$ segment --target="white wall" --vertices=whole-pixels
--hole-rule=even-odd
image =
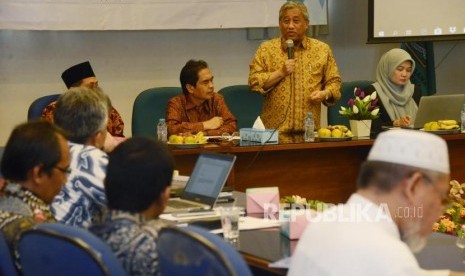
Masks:
[[[130,137],[132,105],[135,98],[142,90],[157,86],[179,86],[179,70],[189,58],[204,59],[208,62],[215,76],[215,85],[217,90],[228,85],[247,83],[248,65],[260,41],[247,40],[247,32],[243,29],[223,30],[133,31],[99,31],[65,32],[43,31],[0,31],[0,145],[4,145],[12,128],[16,125],[26,120],[27,110],[31,101],[40,96],[64,91],[65,87],[60,77],[61,72],[68,67],[85,60],[90,60],[104,90],[111,98],[114,106],[119,110],[125,122],[125,134]],[[344,82],[359,79],[374,79],[374,71],[380,55],[397,44],[365,45],[367,28],[367,4],[365,0],[352,0],[350,1],[329,1],[329,34],[318,37],[331,45]],[[464,42],[437,42],[435,46],[436,64],[451,51],[437,70],[437,85],[439,93],[450,93],[463,92],[465,85],[465,64],[462,59],[465,54]]]

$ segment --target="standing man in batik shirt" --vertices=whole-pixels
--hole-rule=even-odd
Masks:
[[[174,161],[166,146],[150,138],[144,137],[133,137],[117,146],[113,152],[109,154],[109,162],[105,184],[105,191],[107,196],[109,212],[104,223],[91,226],[89,230],[106,242],[112,249],[129,275],[159,275],[158,257],[156,248],[159,229],[165,224],[157,218],[163,211],[170,196],[170,188],[174,166]]]
[[[49,204],[60,191],[62,186],[67,180],[70,164],[70,158],[67,141],[62,131],[49,122],[45,121],[34,121],[17,126],[10,135],[5,148],[1,164],[1,172],[7,183],[2,188],[0,199],[0,230],[3,234],[8,245],[13,249],[14,240],[24,231],[29,229],[38,223],[55,222],[49,208]]]
[[[72,171],[67,182],[51,204],[51,209],[54,216],[58,221],[65,224],[87,228],[93,222],[100,220],[106,209],[106,198],[103,185],[109,156],[102,150],[107,133],[108,111],[108,102],[106,96],[88,88],[76,87],[69,90],[58,98],[55,113],[55,124],[68,133],[71,160],[70,165]]]
[[[180,75],[180,80],[183,94],[174,97],[169,100],[166,115],[166,120],[168,128],[168,134],[197,133],[201,131],[206,135],[221,135],[225,133],[231,134],[237,130],[237,121],[227,106],[223,96],[214,91],[213,76],[206,62],[202,60],[197,61],[193,60],[189,60],[182,69]]]
[[[340,97],[341,80],[335,60],[328,45],[320,41],[306,36],[309,25],[309,16],[305,4],[297,2],[286,2],[281,8],[279,14],[279,26],[281,33],[281,37],[270,40],[261,44],[250,66],[249,79],[249,87],[263,95],[264,99],[261,117],[266,128],[272,129],[277,128],[282,132],[304,132],[304,122],[307,112],[312,112],[315,120],[315,127],[320,128],[320,121],[321,103],[331,107]],[[293,57],[289,58],[288,53],[288,46],[285,42],[292,39],[293,45]]]

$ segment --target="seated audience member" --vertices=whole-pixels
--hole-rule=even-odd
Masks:
[[[55,221],[50,211],[49,206],[55,196],[60,192],[62,185],[66,182],[69,170],[70,159],[67,141],[62,131],[48,121],[32,121],[18,126],[13,130],[7,142],[1,162],[1,171],[7,183],[2,188],[2,196],[0,196],[0,228],[9,246],[13,249],[13,243],[20,233],[39,223]]]
[[[418,252],[425,245],[427,237],[431,232],[433,224],[447,207],[450,175],[448,149],[445,141],[437,135],[411,130],[389,130],[379,135],[370,151],[366,162],[362,164],[358,180],[358,190],[349,199],[346,204],[342,204],[329,209],[314,221],[310,222],[298,243],[292,258],[289,275],[421,275],[428,272],[437,275],[449,275],[449,271],[425,271],[420,268],[412,252]]]
[[[410,80],[415,68],[415,62],[407,52],[399,48],[395,48],[385,53],[381,58],[378,64],[376,74],[376,82],[367,88],[365,92],[370,94],[376,91],[380,100],[379,104],[380,108],[380,118],[373,121],[372,129],[376,132],[381,131],[381,126],[387,126],[406,127],[413,126],[418,107],[417,107],[422,93],[420,87],[411,83]]]
[[[141,137],[135,137],[127,140],[118,145],[113,152],[109,154],[109,162],[105,184],[105,191],[107,196],[109,212],[105,223],[91,226],[90,230],[109,244],[129,275],[159,275],[156,247],[158,231],[164,224],[156,218],[163,212],[169,197],[174,165],[173,160],[167,148],[163,145],[149,138]]]
[[[180,75],[180,80],[183,94],[174,97],[169,100],[166,115],[166,120],[168,128],[168,134],[192,133],[193,134],[203,131],[207,135],[221,135],[225,133],[231,134],[237,130],[237,120],[228,108],[222,95],[214,91],[213,77],[207,63],[202,60],[197,61],[193,60],[189,60],[182,69]]]
[[[84,227],[88,227],[93,220],[100,218],[106,207],[106,197],[104,192],[103,181],[105,177],[108,160],[107,154],[101,150],[107,134],[108,106],[107,101],[104,95],[88,88],[77,87],[71,89],[60,96],[57,102],[54,123],[68,133],[72,172],[67,182],[51,205],[53,214],[58,221],[66,224]]]
[[[90,64],[91,63],[87,61],[75,65],[65,70],[61,76],[68,89],[75,87],[86,87],[95,90],[99,89],[98,81]],[[112,106],[110,101],[109,118],[107,129],[109,134],[106,143],[109,145],[105,148],[107,152],[111,151],[117,143],[121,141],[121,137],[124,137],[124,123],[118,111]],[[42,112],[42,118],[43,118],[53,123],[56,106],[56,101],[49,104]]]

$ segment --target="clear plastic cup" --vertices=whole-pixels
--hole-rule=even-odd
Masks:
[[[232,244],[237,244],[239,237],[239,219],[242,212],[242,208],[238,207],[219,207],[219,212],[221,219],[222,228],[223,232],[223,236],[225,240]]]

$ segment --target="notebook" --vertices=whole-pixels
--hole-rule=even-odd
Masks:
[[[460,113],[464,103],[465,103],[465,94],[453,94],[449,95],[441,95],[425,96],[421,97],[414,124],[414,128],[423,128],[424,124],[431,121],[443,120],[447,120],[452,119],[460,123],[461,119]]]
[[[199,155],[191,175],[184,189],[179,198],[173,198],[168,201],[167,206],[163,213],[184,212],[199,210],[205,210],[212,209],[218,197],[224,186],[237,156],[214,153],[204,152]]]

